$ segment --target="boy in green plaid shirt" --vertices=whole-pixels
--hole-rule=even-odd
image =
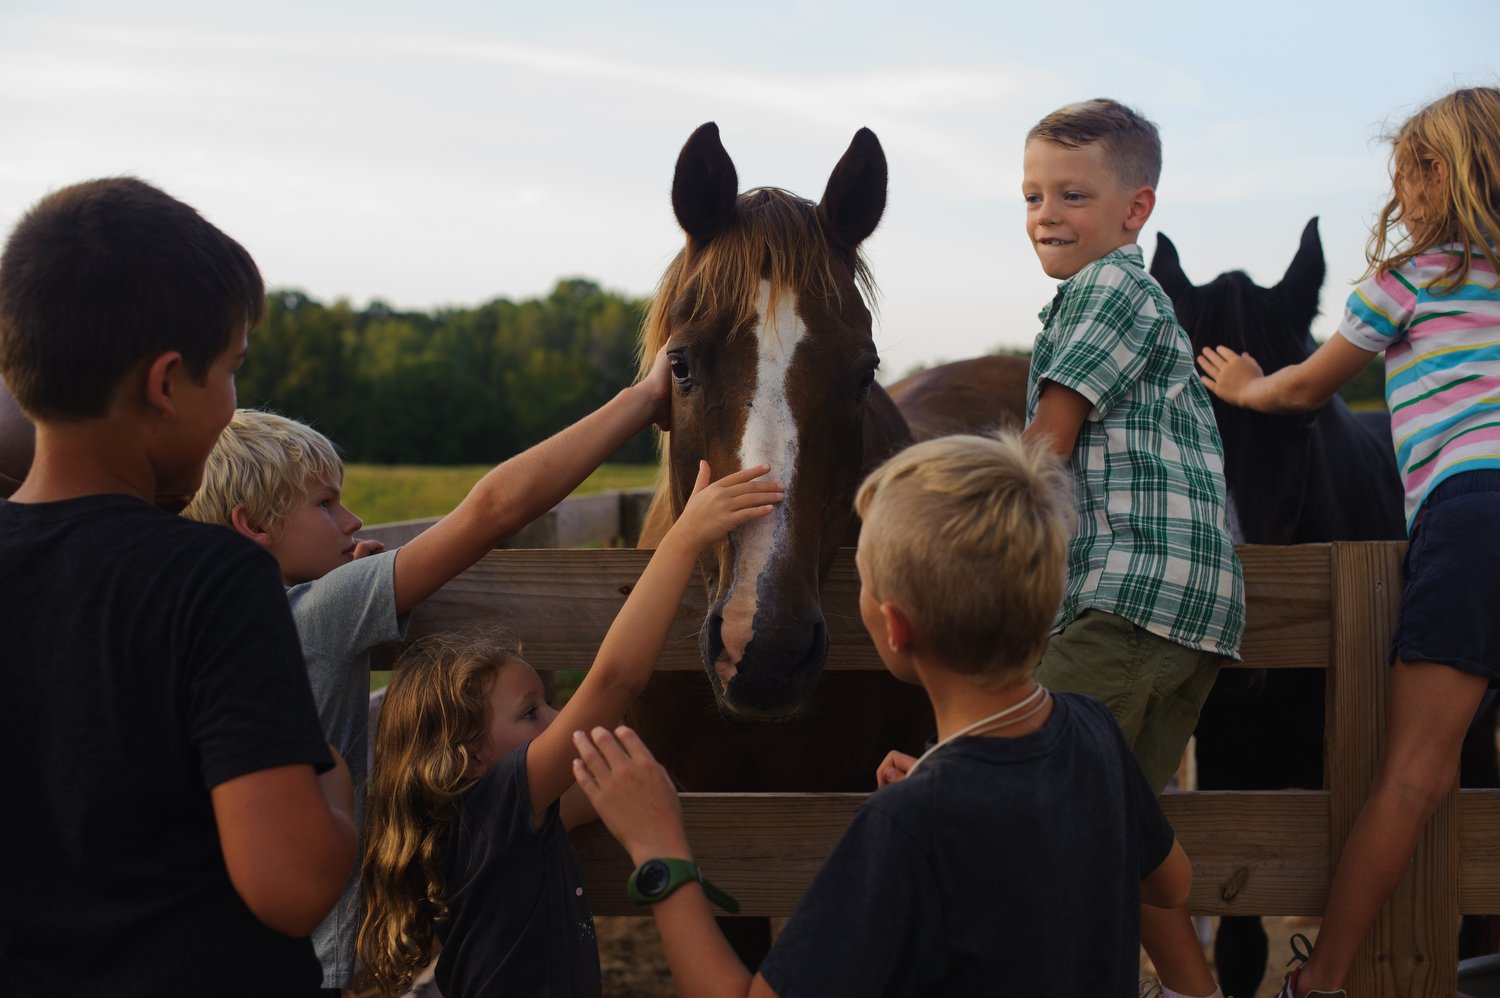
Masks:
[[[1206,391],[1194,372],[1192,349],[1165,293],[1147,273],[1137,238],[1153,209],[1162,153],[1156,126],[1116,101],[1099,99],[1064,107],[1043,118],[1026,136],[1023,183],[1028,233],[1046,274],[1063,282],[1045,311],[1032,355],[1027,402],[1027,437],[1046,437],[1073,474],[1079,526],[1069,546],[1068,585],[1036,678],[1051,689],[1094,694],[1113,712],[1154,790],[1162,791],[1175,771],[1222,662],[1238,658],[1244,615],[1242,573],[1227,526],[1222,447]],[[1142,910],[1142,941],[1157,966],[1164,995],[1219,995],[1185,908],[1171,912],[1146,906]]]

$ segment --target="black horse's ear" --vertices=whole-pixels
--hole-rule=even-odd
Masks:
[[[847,249],[854,249],[874,232],[883,214],[886,202],[888,177],[887,162],[879,140],[869,128],[860,128],[832,172],[817,211],[821,225],[830,240]]]
[[[1150,273],[1173,300],[1194,288],[1181,267],[1178,253],[1172,241],[1163,233],[1158,232],[1157,248],[1150,267]]]
[[[1281,281],[1274,289],[1288,307],[1296,310],[1298,319],[1310,323],[1318,313],[1319,296],[1326,272],[1326,268],[1318,228],[1318,217],[1314,216],[1305,226],[1297,253]]]
[[[674,213],[680,225],[695,243],[703,244],[728,227],[734,216],[738,187],[737,172],[720,139],[717,125],[712,121],[698,127],[683,146],[676,163],[672,189],[672,201]]]

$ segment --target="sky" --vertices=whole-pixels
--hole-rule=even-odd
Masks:
[[[0,232],[49,191],[96,176],[135,174],[189,203],[251,251],[271,288],[297,288],[317,299],[423,310],[545,295],[561,277],[585,277],[621,294],[647,296],[683,240],[669,207],[672,171],[680,145],[701,122],[716,121],[744,188],[776,185],[816,201],[857,128],[874,129],[890,163],[885,218],[864,247],[880,289],[876,337],[886,382],[922,365],[1030,344],[1056,284],[1041,272],[1025,234],[1020,174],[1024,134],[1037,119],[1065,103],[1105,95],[1130,105],[1160,126],[1165,155],[1156,208],[1140,239],[1149,261],[1159,232],[1169,234],[1195,283],[1238,268],[1266,286],[1280,280],[1308,218],[1318,216],[1329,269],[1316,336],[1334,329],[1351,281],[1362,274],[1368,226],[1389,193],[1386,134],[1424,103],[1458,86],[1500,84],[1494,32],[1461,15],[1419,22],[1410,3],[1265,2],[1235,6],[1198,2],[923,2],[571,3],[224,0],[0,0]]]

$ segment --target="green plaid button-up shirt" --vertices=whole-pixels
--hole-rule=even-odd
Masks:
[[[1079,522],[1069,547],[1068,578],[1054,634],[1090,607],[1113,613],[1178,644],[1238,658],[1244,623],[1243,575],[1227,525],[1222,446],[1207,393],[1196,374],[1191,346],[1163,289],[1145,272],[1143,250],[1133,243],[1118,248],[1063,282],[1051,304],[1039,315],[1044,327],[1036,339],[1028,384],[1027,421],[1035,417],[1042,382],[1051,381],[1081,393],[1092,404],[1069,461]]]

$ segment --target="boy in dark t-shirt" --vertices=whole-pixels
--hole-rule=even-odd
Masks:
[[[716,929],[703,887],[691,877],[675,877],[649,895],[675,978],[684,994],[921,995],[1136,996],[1140,905],[1184,906],[1191,880],[1190,866],[1109,711],[1089,696],[1050,693],[1031,678],[1060,599],[1071,516],[1065,472],[1044,447],[1008,435],[997,438],[954,436],[918,444],[887,461],[862,486],[856,505],[863,522],[858,555],[861,617],[890,673],[922,686],[932,700],[940,738],[920,759],[892,751],[877,770],[878,791],[861,806],[753,978]],[[638,866],[637,887],[658,859],[691,859],[673,788],[634,731],[576,733],[578,783]]]
[[[183,203],[133,178],[110,178],[64,188],[44,198],[17,223],[0,258],[0,375],[36,428],[34,457],[21,485],[0,506],[0,603],[7,613],[4,652],[0,657],[0,750],[6,758],[11,805],[0,814],[0,850],[13,859],[0,881],[0,994],[19,996],[291,995],[317,993],[319,971],[306,935],[337,899],[354,857],[348,771],[322,738],[274,559],[242,537],[171,515],[199,485],[205,459],[235,405],[234,377],[264,302],[260,275],[245,250]]]

